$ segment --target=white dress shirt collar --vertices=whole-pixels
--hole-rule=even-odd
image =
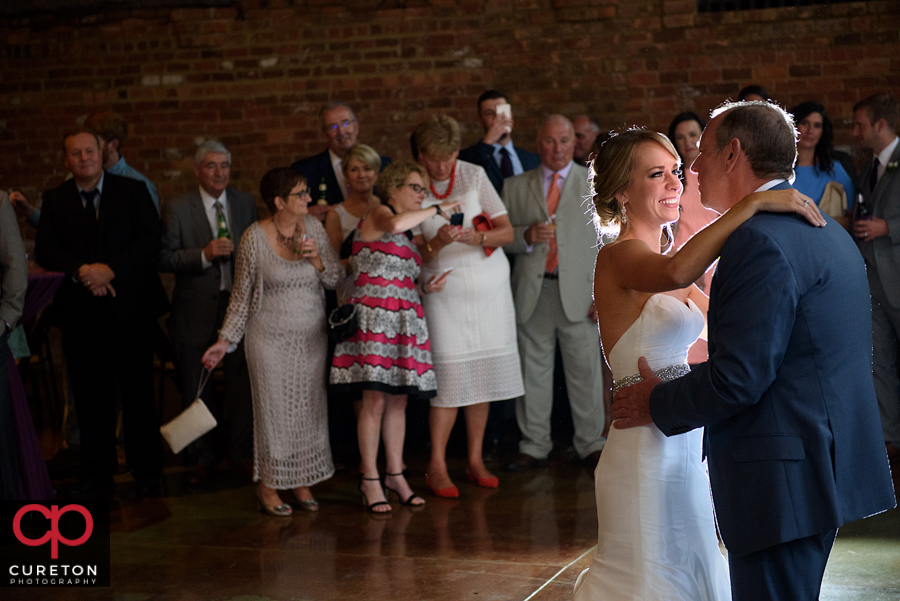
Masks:
[[[754,192],[759,192],[769,190],[782,183],[789,181],[784,179],[774,179],[767,182],[755,190]]]
[[[204,190],[201,185],[199,188],[200,195],[205,209],[208,213],[215,210],[213,206],[215,202],[219,201],[222,205],[224,211],[227,207],[227,190],[224,190],[218,198],[213,197]]]

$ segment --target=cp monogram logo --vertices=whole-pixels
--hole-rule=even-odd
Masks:
[[[89,511],[83,506],[74,504],[65,506],[61,511],[58,505],[52,505],[50,509],[38,504],[29,504],[21,508],[14,517],[13,524],[13,530],[16,537],[20,542],[28,546],[39,546],[51,541],[51,559],[58,559],[58,547],[59,541],[68,546],[80,546],[88,540],[93,530],[93,520]],[[38,539],[30,539],[24,536],[21,530],[21,520],[23,516],[32,511],[36,511],[51,521],[51,529]],[[59,517],[70,511],[74,511],[81,514],[86,522],[85,531],[82,536],[74,540],[67,539],[60,535],[58,527]]]

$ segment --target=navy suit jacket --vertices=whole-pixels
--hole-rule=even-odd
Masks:
[[[872,377],[872,346],[869,292],[862,259],[848,233],[828,216],[826,228],[815,228],[796,214],[760,213],[741,225],[726,241],[712,282],[709,315],[709,360],[682,378],[656,386],[649,401],[652,418],[663,434],[675,435],[703,425],[713,497],[721,536],[730,553],[740,556],[831,529],[895,506]]]
[[[338,181],[333,168],[327,147],[324,152],[296,161],[290,167],[305,176],[311,197],[311,204],[316,204],[319,199],[319,186],[324,176],[327,188],[326,193],[326,199],[329,205],[340,204],[345,199],[339,188]],[[381,155],[381,171],[391,162],[391,158]]]
[[[493,156],[494,147],[480,141],[474,145],[460,151],[458,159],[479,165],[486,170],[488,177],[498,194],[501,194],[504,180],[501,170]],[[541,163],[539,155],[518,147],[514,146],[515,151],[523,167],[523,173],[539,167]]]

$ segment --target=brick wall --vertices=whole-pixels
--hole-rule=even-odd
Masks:
[[[131,10],[79,17],[43,16],[0,22],[0,188],[21,187],[32,198],[63,179],[60,134],[89,112],[108,107],[126,115],[131,133],[123,151],[129,162],[156,182],[164,199],[195,185],[191,157],[198,141],[211,137],[224,141],[234,154],[233,184],[256,195],[259,178],[267,169],[322,150],[316,110],[327,99],[340,99],[355,107],[361,126],[360,140],[393,157],[409,158],[408,135],[424,114],[447,111],[464,125],[464,146],[480,138],[473,102],[483,90],[493,87],[507,91],[514,106],[517,144],[532,148],[537,125],[545,112],[592,113],[605,128],[642,123],[664,132],[675,113],[688,109],[703,114],[747,84],[760,83],[785,106],[814,98],[824,103],[835,120],[837,144],[850,144],[850,110],[855,101],[878,91],[900,96],[900,1],[878,1],[699,15],[692,0],[305,0],[247,0],[234,9]]]

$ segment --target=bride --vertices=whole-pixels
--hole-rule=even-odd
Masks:
[[[688,372],[687,353],[691,343],[704,334],[708,298],[692,284],[716,258],[724,242],[738,226],[759,211],[798,212],[817,225],[823,220],[812,202],[794,189],[749,194],[714,223],[694,236],[676,255],[660,254],[661,232],[668,237],[667,224],[677,220],[682,185],[679,179],[680,160],[676,150],[664,135],[641,129],[630,129],[606,141],[592,167],[593,202],[601,228],[619,228],[618,239],[600,249],[596,263],[594,296],[603,350],[615,380],[614,389],[634,383],[638,358],[645,355],[652,369],[666,381]],[[594,474],[599,527],[599,538],[592,565],[579,576],[575,586],[575,601],[661,600],[666,599],[727,600],[731,598],[727,566],[717,541],[707,475],[701,457],[702,429],[667,438],[653,424],[626,430],[612,429]]]

